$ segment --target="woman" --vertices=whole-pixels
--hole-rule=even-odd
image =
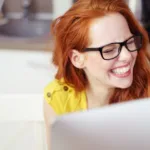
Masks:
[[[49,140],[49,124],[55,116],[77,111],[85,110],[120,102],[127,101],[140,98],[149,97],[150,93],[150,79],[149,54],[147,50],[148,42],[148,37],[146,32],[136,20],[126,4],[123,0],[79,0],[62,16],[55,20],[52,25],[52,29],[55,39],[55,46],[53,58],[53,62],[58,68],[55,80],[48,84],[48,85],[45,89],[44,112],[45,120],[48,136],[48,142]]]

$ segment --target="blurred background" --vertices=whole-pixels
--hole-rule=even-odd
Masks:
[[[0,0],[0,134],[0,150],[27,150],[46,150],[46,145],[45,134],[42,111],[43,89],[54,77],[56,69],[51,63],[51,51],[53,48],[53,44],[50,31],[50,25],[53,19],[64,13],[76,0]],[[139,22],[143,25],[149,34],[150,32],[150,21],[149,17],[150,7],[150,0],[126,0],[126,1]]]

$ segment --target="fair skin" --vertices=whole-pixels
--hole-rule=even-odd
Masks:
[[[119,56],[114,59],[108,61],[103,59],[98,51],[88,52],[81,53],[76,50],[72,50],[70,57],[72,64],[76,67],[84,70],[87,76],[89,82],[89,86],[86,90],[87,102],[89,109],[102,106],[103,105],[107,105],[109,98],[113,92],[115,88],[128,88],[132,84],[133,78],[133,69],[137,56],[137,52],[130,52],[124,47],[122,47],[122,50]],[[122,42],[132,36],[127,23],[125,19],[122,15],[116,13],[114,14],[110,14],[104,17],[95,19],[92,22],[89,29],[89,33],[90,45],[87,47],[100,47],[107,44],[114,42]],[[56,115],[51,107],[44,101],[44,116],[46,125],[46,129],[48,142],[48,150],[50,150],[50,130],[49,125],[52,120]]]
[[[125,47],[122,47],[122,50],[119,56],[114,59],[110,60],[104,60],[101,56],[99,51],[93,51],[82,53],[79,52],[75,50],[73,50],[71,59],[73,64],[75,66],[84,70],[87,76],[89,82],[89,86],[86,90],[87,100],[88,104],[88,108],[97,107],[108,104],[108,100],[112,93],[115,88],[127,88],[132,84],[133,78],[133,69],[136,59],[137,55],[137,51],[133,52],[129,52]],[[110,43],[117,42],[122,42],[126,40],[132,36],[132,34],[129,29],[127,22],[124,17],[120,14],[116,13],[112,14],[110,14],[102,18],[98,18],[93,20],[90,27],[89,32],[90,43],[89,48],[100,47]],[[81,64],[79,63],[82,62]]]
[[[45,124],[46,134],[47,140],[46,138],[47,142],[47,150],[51,150],[50,146],[50,142],[51,136],[50,138],[51,128],[50,127],[52,122],[55,117],[56,119],[56,115],[52,107],[44,100],[43,102],[44,120]]]

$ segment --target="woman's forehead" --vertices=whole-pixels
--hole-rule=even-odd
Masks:
[[[128,24],[126,20],[121,14],[117,13],[113,13],[106,16],[95,19],[91,22],[89,30],[89,35],[90,45],[88,46],[94,47],[92,46],[97,47],[102,46],[109,43],[116,42],[121,42],[128,38],[132,35],[128,26]]]

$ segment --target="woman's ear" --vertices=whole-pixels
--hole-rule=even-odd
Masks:
[[[73,50],[71,51],[69,56],[72,63],[76,68],[83,69],[85,67],[85,63],[83,62],[85,62],[85,58],[84,53],[82,53],[76,50]]]

